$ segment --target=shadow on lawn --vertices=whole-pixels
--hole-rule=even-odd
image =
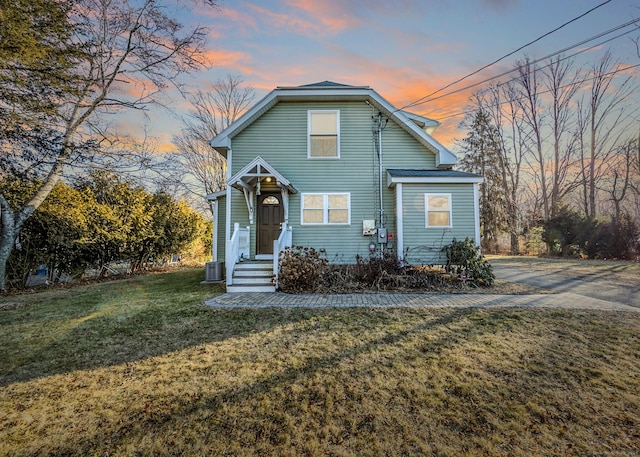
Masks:
[[[554,293],[569,292],[585,295],[595,298],[617,302],[634,306],[640,305],[640,286],[637,280],[637,264],[630,262],[616,262],[606,263],[606,261],[565,261],[554,259],[540,259],[521,261],[516,256],[515,258],[492,260],[496,276],[501,279],[543,289],[548,289]]]
[[[274,428],[281,427],[271,414],[285,414],[279,401],[289,402],[291,398],[285,400],[287,388],[296,383],[303,384],[319,373],[336,368],[341,363],[355,360],[360,356],[397,345],[425,333],[444,331],[440,338],[425,340],[421,350],[435,354],[465,338],[496,330],[490,326],[485,326],[465,318],[480,311],[472,308],[460,308],[446,311],[438,310],[431,320],[428,314],[421,317],[416,325],[403,327],[399,330],[366,340],[352,347],[309,356],[301,364],[288,364],[284,369],[267,374],[252,382],[232,384],[214,394],[195,398],[177,391],[172,398],[163,398],[163,403],[171,405],[170,411],[146,413],[139,409],[131,408],[129,416],[119,418],[117,428],[108,438],[109,445],[99,444],[105,442],[104,429],[90,437],[84,436],[60,445],[57,450],[60,455],[81,452],[92,453],[96,451],[115,454],[125,448],[140,449],[141,442],[153,443],[158,449],[144,449],[147,453],[174,454],[190,451],[177,448],[167,449],[163,439],[193,423],[206,433],[198,437],[200,450],[206,452],[225,449],[243,442],[259,454],[259,449],[254,447],[260,440],[262,445],[269,444],[269,436],[279,433]],[[331,323],[344,320],[350,309],[323,309],[293,310],[285,320],[290,323],[312,317],[327,318]],[[257,406],[267,396],[275,403],[273,410],[261,410]],[[229,415],[229,406],[240,405],[248,414]],[[400,364],[407,355],[399,348],[393,354]],[[256,438],[256,443],[246,443],[241,434],[250,434]],[[304,325],[297,332],[304,342],[304,333],[310,330]],[[374,323],[378,330],[385,328],[385,322],[381,319]],[[278,324],[276,320],[268,325],[262,319],[266,331]],[[377,309],[372,312],[379,316],[389,311]],[[342,332],[351,333],[355,328],[347,326]],[[367,369],[376,370],[374,361]],[[330,322],[324,331],[332,332]],[[281,314],[286,311],[281,309],[272,311]],[[360,309],[352,311],[360,313],[369,311]],[[455,331],[449,331],[450,326],[456,327]],[[295,430],[286,430],[293,434]]]
[[[0,358],[0,386],[68,372],[105,367],[134,362],[199,345],[243,336],[258,331],[264,331],[284,323],[291,323],[308,318],[309,314],[303,310],[276,313],[263,310],[215,310],[203,304],[204,300],[223,292],[221,286],[199,286],[196,281],[198,272],[178,272],[147,278],[135,278],[65,291],[56,291],[50,295],[20,297],[38,303],[25,308],[1,312],[0,317],[0,345],[4,346]]]

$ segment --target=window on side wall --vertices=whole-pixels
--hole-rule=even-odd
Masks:
[[[340,157],[339,124],[339,111],[335,110],[316,110],[314,111],[308,111],[308,158],[319,159],[334,159]]]
[[[425,225],[427,228],[432,227],[452,227],[451,195],[452,194],[425,194],[425,209],[426,221]]]
[[[301,221],[302,225],[346,225],[350,224],[350,194],[346,193],[310,193],[308,194],[302,194],[302,210]]]

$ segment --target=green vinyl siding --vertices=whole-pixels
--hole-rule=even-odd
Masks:
[[[226,221],[226,199],[224,196],[218,199],[218,220],[213,222],[214,232],[214,236],[216,236],[217,244],[217,261],[221,262],[225,262],[226,243],[225,239]]]
[[[343,263],[354,263],[356,255],[369,256],[369,243],[376,238],[362,235],[362,220],[379,220],[378,167],[374,154],[372,110],[370,106],[361,101],[355,102],[284,102],[277,104],[232,139],[232,174],[236,173],[259,155],[291,182],[298,192],[289,196],[289,223],[293,231],[293,244],[323,249],[330,262]],[[398,126],[389,121],[382,134],[384,219],[388,232],[395,234],[395,191],[386,186],[386,168],[435,168],[435,155]],[[340,110],[340,159],[311,159],[307,158],[308,110]],[[331,226],[315,225],[301,225],[301,196],[305,193],[350,193],[350,225]],[[242,227],[249,225],[248,212],[243,193],[232,188],[232,213],[231,224],[238,221]],[[255,254],[255,225],[251,225],[251,250]]]
[[[451,243],[452,239],[464,240],[466,237],[473,238],[475,231],[474,214],[474,197],[473,184],[404,184],[402,188],[403,226],[403,235],[404,258],[410,264],[446,264],[446,257],[442,251],[443,246]],[[451,194],[451,206],[452,226],[444,228],[436,227],[425,227],[426,220],[425,209],[425,197],[426,193]]]

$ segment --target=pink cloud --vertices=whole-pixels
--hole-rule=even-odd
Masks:
[[[343,48],[333,46],[327,56],[304,66],[281,68],[279,73],[292,76],[293,81],[287,82],[278,81],[278,85],[297,85],[329,79],[339,83],[370,86],[396,107],[400,108],[434,92],[460,76],[456,74],[444,74],[439,67],[433,69],[408,65],[399,66],[386,59],[373,60],[351,52]],[[462,113],[469,103],[469,98],[475,89],[469,89],[434,101],[407,108],[409,111],[438,120],[439,116],[445,117],[434,136],[445,145],[451,146],[454,138],[462,136],[457,128],[465,114],[449,118],[450,114]],[[473,79],[453,89],[473,83]],[[445,90],[437,95],[449,92]]]
[[[307,15],[320,23],[322,30],[327,30],[333,33],[336,33],[358,25],[360,21],[355,14],[350,14],[348,10],[343,8],[349,3],[340,1],[336,2],[330,1],[320,2],[313,0],[287,0],[286,4],[305,13]]]
[[[237,51],[231,51],[215,49],[210,49],[206,54],[206,59],[215,67],[219,68],[224,67],[239,71],[245,74],[252,74],[256,71],[246,63],[251,60],[251,55]]]

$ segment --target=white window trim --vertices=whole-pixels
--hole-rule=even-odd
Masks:
[[[340,159],[341,154],[340,145],[340,110],[308,110],[307,121],[307,158],[311,160],[335,160]],[[336,140],[337,142],[336,149],[337,147],[336,156],[312,156],[311,153],[311,119],[313,113],[336,113],[336,133],[337,137]]]
[[[448,193],[424,193],[425,217],[425,228],[436,228],[440,229],[445,228],[453,228],[453,221],[452,198],[452,194]],[[449,214],[449,225],[446,226],[442,225],[429,225],[429,211],[428,202],[430,196],[444,196],[448,197],[449,206],[448,210]],[[443,211],[430,211],[433,212],[445,212]]]
[[[347,192],[331,192],[327,193],[301,193],[300,210],[300,224],[304,226],[344,226],[351,225],[351,194]],[[346,222],[332,223],[328,222],[329,206],[328,208],[329,200],[329,196],[333,195],[342,195],[347,197],[347,203],[348,221]],[[323,223],[316,222],[308,223],[304,223],[304,197],[308,195],[311,196],[323,196]]]

